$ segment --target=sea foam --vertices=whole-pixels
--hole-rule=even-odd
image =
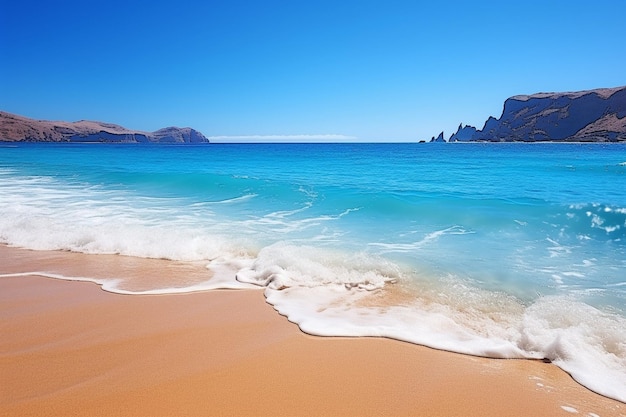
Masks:
[[[308,282],[303,285],[287,286],[294,281],[283,280],[278,287],[273,280],[260,280],[260,284],[267,285],[265,292],[268,302],[306,333],[323,336],[367,336],[386,337],[440,349],[486,357],[547,359],[572,375],[577,381],[599,393],[626,402],[626,320],[619,316],[604,312],[568,297],[552,296],[541,297],[529,305],[525,305],[506,295],[472,288],[461,281],[450,280],[439,287],[430,285],[420,289],[412,288],[411,294],[421,294],[415,297],[403,296],[398,303],[392,287],[399,284],[386,283],[383,289],[372,290],[369,286],[373,280],[368,280],[365,286],[355,285],[349,273],[345,283],[314,285]],[[378,276],[379,282],[385,282],[385,276]]]

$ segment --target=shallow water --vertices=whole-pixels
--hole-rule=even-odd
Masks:
[[[305,331],[322,335],[367,335],[386,336],[448,350],[484,356],[548,358],[591,389],[626,402],[626,145],[613,144],[268,144],[185,146],[42,144],[0,146],[0,242],[33,249],[72,251],[205,262],[213,275],[236,286],[243,282],[265,287],[268,301]],[[196,279],[171,286],[159,282],[141,291],[165,292],[203,289],[211,286]],[[132,285],[116,282],[107,289],[128,292]]]

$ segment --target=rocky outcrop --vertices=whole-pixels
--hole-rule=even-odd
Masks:
[[[191,128],[186,128],[168,127],[156,131],[152,133],[157,142],[164,143],[206,143],[210,141],[207,138],[199,132]]]
[[[434,136],[432,137],[430,142],[446,142],[444,138],[444,133],[443,131],[435,138]]]
[[[508,142],[521,141],[526,142],[549,141],[574,142],[611,142],[626,141],[626,87],[622,87],[563,93],[544,93],[514,96],[505,101],[502,116],[498,119],[491,117],[486,121],[483,129],[479,130],[473,127],[460,125],[456,133],[449,138],[449,142],[477,141],[500,142]]]
[[[151,132],[135,131],[113,124],[92,121],[60,122],[36,120],[0,111],[0,141],[9,142],[23,141],[34,142],[81,142],[130,143],[209,143],[208,139],[201,133],[191,128],[184,128],[170,127]]]
[[[458,128],[456,133],[453,134],[449,140],[451,142],[464,142],[468,141],[473,140],[474,136],[477,132],[477,130],[475,127],[468,125],[465,126],[461,123]]]

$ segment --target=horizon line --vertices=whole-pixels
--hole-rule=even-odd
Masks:
[[[207,139],[212,142],[215,141],[219,141],[243,143],[290,143],[313,142],[325,143],[332,142],[353,142],[358,141],[358,137],[356,136],[337,134],[292,134],[290,135],[221,135],[207,136]]]

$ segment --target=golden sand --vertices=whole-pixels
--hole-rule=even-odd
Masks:
[[[555,366],[538,361],[486,359],[440,351],[392,340],[371,338],[327,338],[308,336],[266,304],[261,291],[247,290],[152,296],[108,294],[93,283],[65,281],[37,276],[0,277],[0,415],[15,416],[99,416],[321,416],[401,416],[569,416],[574,409],[582,416],[625,416],[626,405],[591,392]],[[65,273],[96,264],[104,275],[108,264],[116,273],[153,274],[163,267],[148,260],[137,261],[90,255],[38,252],[0,247],[0,274],[30,271]]]

